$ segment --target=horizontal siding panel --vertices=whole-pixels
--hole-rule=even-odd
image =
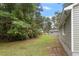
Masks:
[[[74,13],[73,19],[78,18],[79,18],[79,15],[75,14]],[[78,16],[75,16],[76,15]]]
[[[74,48],[73,47],[74,51],[75,52],[79,52],[79,5],[78,5],[74,7],[73,10],[73,36]]]
[[[79,11],[77,10],[73,10],[75,11],[74,14],[78,14]]]

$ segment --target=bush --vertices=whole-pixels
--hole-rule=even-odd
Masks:
[[[36,14],[33,12],[38,11],[36,9],[38,8],[33,6],[36,6],[31,4],[25,4],[23,7],[23,4],[16,4],[17,9],[16,7],[15,9],[15,5],[11,5],[10,3],[10,5],[6,4],[2,4],[3,6],[2,7],[4,8],[1,8],[0,13],[0,39],[6,41],[15,41],[28,39],[37,37],[39,35],[40,31],[37,30],[39,30],[38,27],[38,26],[35,20],[34,21],[33,13]],[[24,6],[31,6],[26,8]],[[34,9],[33,11],[32,9],[33,7]],[[9,8],[10,6],[10,10]],[[12,10],[11,8],[12,6]],[[30,7],[31,9],[29,9]]]

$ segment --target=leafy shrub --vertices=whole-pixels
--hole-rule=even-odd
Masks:
[[[35,20],[34,19],[34,15],[37,15],[35,13],[37,10],[37,6],[34,4],[3,4],[1,5],[0,6],[0,37],[3,41],[3,39],[6,41],[12,41],[23,40],[36,37],[39,35],[40,31],[37,30],[39,30],[38,26],[39,27]]]

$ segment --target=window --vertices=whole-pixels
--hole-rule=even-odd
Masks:
[[[65,35],[64,28],[64,26],[62,26],[62,35]]]

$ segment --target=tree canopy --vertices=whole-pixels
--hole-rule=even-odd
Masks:
[[[42,6],[38,3],[37,4],[31,3],[17,3],[19,4],[13,3],[1,3],[0,6],[0,37],[1,39],[5,39],[6,37],[6,40],[11,41],[20,40],[24,40],[25,39],[37,37],[41,32],[43,29],[43,27],[44,23],[43,25],[44,20],[42,15],[41,17],[40,11],[42,11],[42,8],[38,8]],[[50,22],[46,21],[49,23],[47,23],[48,25],[46,26],[50,27]]]

